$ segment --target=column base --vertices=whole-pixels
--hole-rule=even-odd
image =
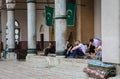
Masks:
[[[17,58],[17,54],[14,52],[9,52],[6,54],[6,58],[4,59],[11,60],[16,60]]]
[[[56,55],[64,55],[64,50],[60,51],[56,51]]]
[[[13,48],[8,48],[8,52],[6,49],[6,52],[4,54],[4,58],[8,60],[16,60],[17,58],[17,54],[15,53],[15,49]]]
[[[37,54],[37,50],[35,49],[28,49],[27,52],[26,61],[28,61],[29,60]]]
[[[27,52],[27,54],[37,54],[37,50],[35,49],[28,49]]]

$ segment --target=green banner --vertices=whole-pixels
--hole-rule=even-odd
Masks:
[[[52,26],[53,24],[53,15],[54,9],[51,7],[45,6],[45,13],[46,25],[48,26]]]
[[[67,26],[74,26],[74,22],[75,14],[75,4],[71,3],[67,3],[66,6],[66,10],[67,22]]]

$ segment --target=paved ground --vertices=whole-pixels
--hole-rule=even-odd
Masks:
[[[50,57],[34,56],[29,56],[26,61],[19,61],[15,60],[9,61],[10,60],[4,61],[0,61],[0,79],[92,79],[94,78],[90,78],[83,72],[83,68],[86,67],[87,67],[87,62],[91,61],[90,60],[78,59],[66,59],[59,57]]]

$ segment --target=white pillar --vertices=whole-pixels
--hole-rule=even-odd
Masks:
[[[119,7],[120,5],[119,0],[102,0],[102,33],[103,49],[103,61],[107,62],[116,63],[120,63],[120,21],[119,17],[120,13],[120,7]]]
[[[56,53],[59,54],[63,54],[64,49],[65,45],[65,42],[66,38],[65,40],[66,36],[66,0],[55,0],[55,34],[56,48]]]
[[[15,22],[14,15],[15,1],[11,1],[10,3],[10,0],[6,0],[7,14],[7,24],[6,24],[8,32],[7,35],[7,40],[8,42],[7,43],[9,50],[10,55],[8,56],[10,56],[9,59],[16,59],[14,50],[15,48],[15,42],[14,29],[15,24],[14,20]]]
[[[1,20],[1,9],[0,11],[0,43],[2,40],[2,31]]]
[[[7,34],[8,38],[7,36],[8,40],[8,45],[9,49],[14,49],[15,47],[15,45],[14,36],[15,38],[14,33],[14,11],[9,10],[8,12],[7,10],[7,25],[8,33]]]
[[[28,54],[35,54],[36,52],[36,9],[35,4],[36,0],[27,0],[27,7],[28,21]]]
[[[103,60],[102,60],[103,62],[114,63],[118,66],[115,66],[119,69],[117,69],[118,75],[119,77],[115,79],[119,79],[120,77],[120,70],[119,72],[120,68],[120,0],[102,0],[101,7],[102,12],[101,17],[102,15],[101,19],[102,18],[101,22],[102,26],[102,41],[103,49],[102,54]]]
[[[0,43],[2,40],[2,31],[1,20],[1,14],[2,4],[2,0],[0,0]]]

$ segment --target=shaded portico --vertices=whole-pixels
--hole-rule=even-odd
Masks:
[[[103,44],[103,62],[113,63],[117,65],[119,69],[120,59],[120,47],[119,49],[120,43],[119,39],[120,37],[119,33],[120,35],[119,29],[120,31],[119,24],[119,14],[120,16],[119,7],[119,0],[113,0],[115,1],[109,0],[101,0],[100,8],[102,12],[99,12],[101,16],[100,16],[99,20],[99,26],[96,31],[96,26],[98,25],[95,26],[94,22],[98,23],[98,22],[94,21],[94,8],[93,4],[95,1],[96,4],[98,0],[94,0],[94,2],[86,0],[77,0],[77,14],[75,18],[77,18],[75,22],[76,24],[76,26],[72,27],[70,27],[69,33],[71,32],[75,35],[76,35],[74,40],[78,39],[79,40],[86,43],[87,40],[91,37],[95,37],[97,36],[102,38]],[[27,46],[29,51],[33,54],[36,52],[36,41],[41,41],[39,35],[38,28],[39,30],[39,22],[44,20],[44,13],[39,13],[44,11],[45,10],[41,10],[37,11],[35,5],[36,3],[37,5],[38,0],[24,0],[24,5],[25,3],[26,8],[22,8],[25,10],[20,11],[20,8],[19,8],[19,12],[16,7],[16,6],[19,6],[14,4],[22,0],[5,0],[7,1],[1,0],[6,3],[6,8],[1,8],[1,16],[2,36],[2,40],[5,44],[4,43],[4,47],[7,43],[9,48],[13,52],[15,47],[14,40],[14,30],[15,24],[14,26],[14,21],[17,16],[18,20],[20,19],[22,32],[21,35],[21,41],[25,41],[28,42],[26,48]],[[52,5],[55,9],[56,10],[55,14],[55,18],[57,17],[57,19],[55,19],[55,31],[55,40],[49,40],[49,27],[48,27],[43,24],[44,29],[46,33],[46,35],[44,35],[45,41],[56,41],[56,46],[57,52],[65,50],[64,49],[65,41],[69,36],[70,35],[65,33],[69,28],[68,26],[67,28],[65,16],[66,15],[65,10],[66,0],[56,0],[52,2],[55,4],[55,8],[54,5]],[[7,38],[8,44],[6,41],[6,35],[5,31],[6,29],[6,25],[7,23],[7,28],[9,32],[7,35],[8,36],[8,40]],[[87,10],[89,6],[93,7],[92,8],[92,10]],[[89,30],[90,30],[88,35],[85,31],[87,30]],[[59,32],[58,26],[59,27],[61,27],[61,31]],[[39,18],[37,17],[43,17],[42,20]],[[25,26],[21,24],[25,22]],[[24,18],[24,17],[27,19],[21,19],[21,17]],[[64,19],[61,19],[60,17],[64,17]],[[92,4],[90,6],[89,1]],[[16,15],[19,13],[21,13],[20,15]],[[57,12],[60,10],[61,10],[61,12]],[[85,16],[88,15],[87,17],[82,17]],[[43,4],[40,4],[38,7]],[[59,15],[59,19],[58,20],[58,15]],[[73,32],[72,29],[75,29]],[[84,16],[84,12],[86,13]],[[20,6],[18,7],[22,7],[23,6]],[[16,13],[16,14],[14,13],[15,11]],[[93,28],[92,29],[92,30],[89,29]],[[60,36],[57,35],[60,34]],[[8,19],[3,19],[6,18]],[[62,23],[59,22],[61,21]],[[37,24],[36,22],[37,20]],[[99,34],[98,32],[99,30]]]

